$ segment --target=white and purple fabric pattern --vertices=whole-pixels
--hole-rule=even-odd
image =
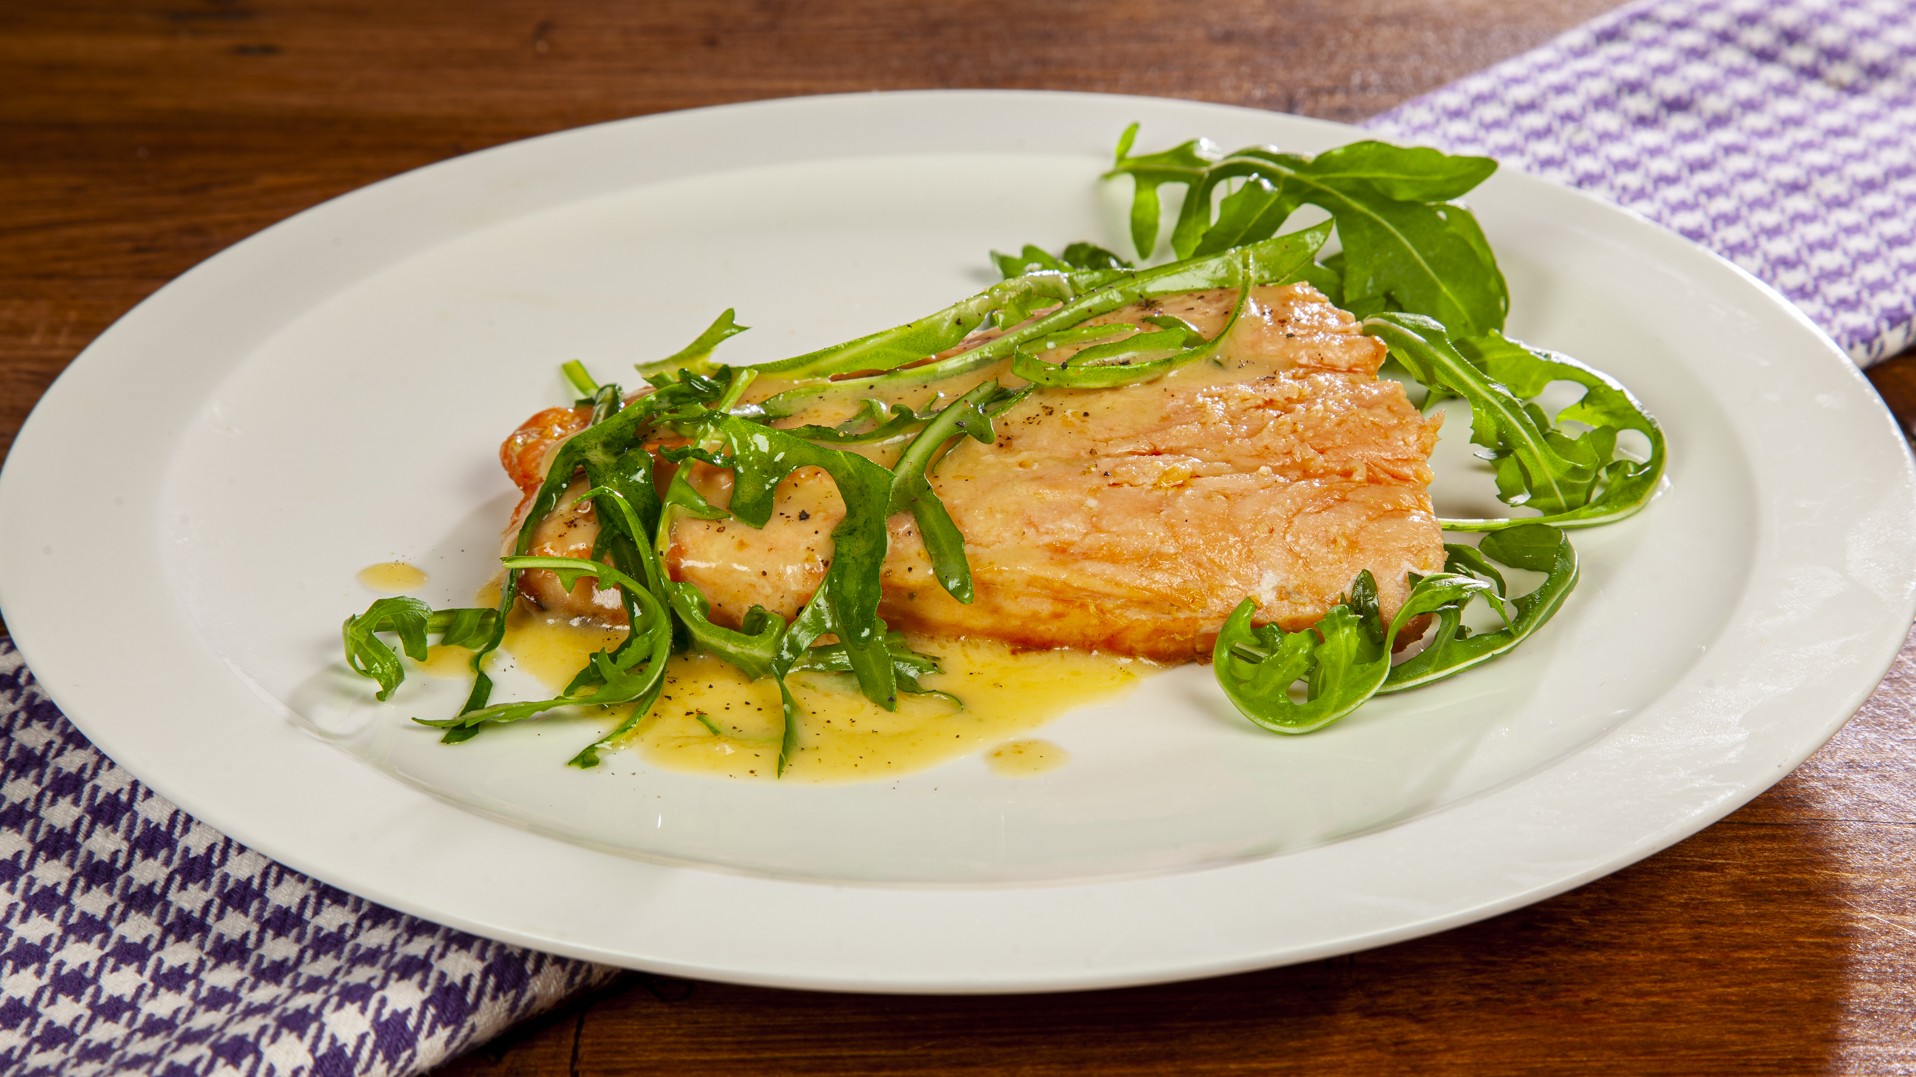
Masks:
[[[11,646],[0,640],[0,1072],[12,1075],[167,1074],[403,1074],[421,1071],[611,973],[608,969],[496,944],[395,913],[294,873],[192,820],[100,755],[38,690]],[[1916,322],[1916,3],[1903,0],[1658,0],[1629,6],[1536,50],[1378,117],[1371,125],[1382,137],[1489,155],[1630,207],[1721,253],[1785,293],[1863,364],[1908,348]]]
[[[1637,211],[1731,260],[1786,295],[1864,366],[1916,344],[1916,1],[1895,0],[1652,0],[1627,6],[1536,49],[1378,116],[1367,125],[1387,139],[1491,156],[1515,168],[1561,181]]]
[[[416,1073],[612,974],[612,970],[487,941],[386,909],[300,875],[210,829],[151,792],[95,749],[41,692],[10,643],[0,638],[0,1073],[15,1077],[141,1074],[159,1077],[278,1074],[343,1077]]]

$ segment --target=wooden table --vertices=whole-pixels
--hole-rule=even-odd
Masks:
[[[1614,0],[1332,0],[1196,5],[1157,0],[843,2],[679,0],[296,5],[255,0],[0,5],[0,454],[49,380],[110,322],[174,275],[279,218],[376,179],[484,146],[600,120],[717,103],[807,93],[919,87],[1038,87],[1190,97],[1353,121],[1535,44],[1613,6]],[[1302,966],[1175,986],[1034,998],[893,998],[802,994],[631,975],[446,1067],[447,1074],[964,1071],[1069,1074],[1089,1069],[1141,1073],[1452,1071],[1879,1072],[1916,1070],[1916,782],[1903,747],[1915,738],[1916,646],[1911,646],[1858,718],[1807,764],[1729,819],[1630,869],[1534,907],[1428,939]],[[1916,360],[1905,356],[1871,373],[1898,416],[1916,422]]]

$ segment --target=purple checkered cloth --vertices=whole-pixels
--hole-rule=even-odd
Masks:
[[[404,1074],[427,1068],[611,974],[611,970],[491,942],[405,916],[297,874],[199,823],[147,789],[95,749],[42,694],[10,643],[0,638],[0,1073],[10,1077],[107,1075]]]
[[[95,751],[39,691],[11,647],[0,640],[0,1074],[400,1074],[421,1071],[610,973],[607,969],[492,943],[395,913],[296,874],[190,819]],[[1886,0],[1655,0],[1630,6],[1539,49],[1378,117],[1371,126],[1384,137],[1485,154],[1620,202],[1725,255],[1784,292],[1863,364],[1908,347],[1916,317],[1916,4]]]
[[[1785,294],[1864,366],[1916,343],[1916,4],[1908,0],[1651,0],[1627,6],[1532,51],[1376,117],[1367,125],[1385,138],[1492,156],[1512,166],[1586,190],[1639,212],[1724,256]]]

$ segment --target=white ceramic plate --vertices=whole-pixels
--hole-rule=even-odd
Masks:
[[[1916,485],[1901,437],[1850,363],[1786,303],[1722,261],[1635,217],[1531,178],[1501,173],[1472,197],[1513,283],[1515,333],[1592,361],[1630,383],[1667,425],[1675,457],[1667,491],[1646,514],[1579,538],[1585,578],[1569,609],[1518,654],[1457,681],[1381,702],[1311,738],[1268,737],[1232,716],[1200,668],[1175,671],[1046,728],[1073,761],[1039,779],[1002,779],[972,756],[892,783],[830,787],[734,783],[652,771],[626,753],[588,774],[561,766],[593,728],[581,718],[528,724],[448,749],[405,717],[448,709],[455,686],[413,677],[396,707],[374,706],[338,663],[336,625],[368,602],[355,570],[397,557],[426,567],[435,604],[462,604],[485,577],[514,494],[491,459],[498,440],[532,410],[565,400],[555,366],[576,356],[602,372],[675,350],[726,305],[757,329],[726,347],[733,362],[779,357],[932,310],[986,281],[986,249],[1093,238],[1120,247],[1127,187],[1098,182],[1120,129],[1138,119],[1149,147],[1196,135],[1317,152],[1362,132],[1287,116],[1162,100],[1023,93],[934,93],[793,100],[646,118],[530,140],[403,175],[294,217],[199,266],[123,318],[72,365],[29,420],[0,483],[0,596],[16,639],[49,692],[105,751],[195,815],[296,868],[385,904],[503,940],[629,966],[741,982],[884,991],[1044,990],[1168,980],[1304,960],[1426,933],[1530,902],[1617,869],[1709,824],[1770,785],[1826,740],[1866,696],[1902,641],[1916,601]],[[1459,467],[1460,423],[1440,450]]]

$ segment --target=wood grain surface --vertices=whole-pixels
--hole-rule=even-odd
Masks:
[[[1334,0],[1196,5],[1159,0],[843,2],[683,0],[257,4],[248,0],[38,4],[0,0],[0,458],[43,388],[112,320],[191,265],[287,215],[388,175],[489,145],[597,121],[687,107],[798,94],[926,87],[1023,87],[1140,93],[1217,101],[1354,121],[1536,44],[1614,6],[1615,0]],[[1730,1072],[1916,1073],[1916,777],[1910,773],[1916,644],[1860,714],[1811,761],[1727,820],[1642,863],[1549,902],[1430,938],[1320,963],[1181,985],[1031,998],[892,998],[784,992],[629,975],[444,1067],[443,1074],[957,1073]],[[1900,357],[1871,375],[1908,430],[1916,418],[1916,359]]]

